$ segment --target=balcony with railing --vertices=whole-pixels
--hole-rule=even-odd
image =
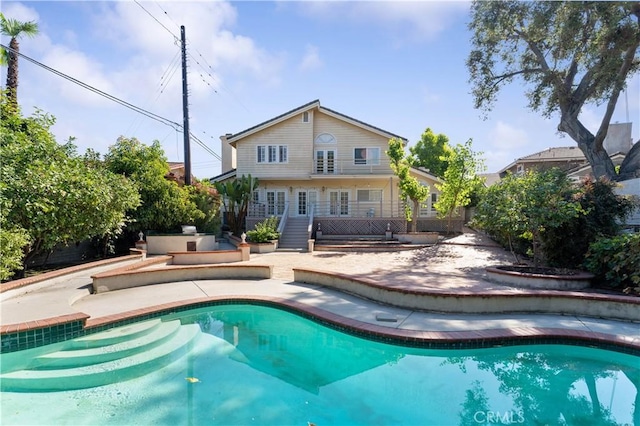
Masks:
[[[392,175],[393,173],[390,167],[390,160],[385,156],[367,159],[350,157],[342,158],[336,156],[330,151],[316,151],[316,156],[311,162],[311,173],[312,177],[327,177],[345,175]]]

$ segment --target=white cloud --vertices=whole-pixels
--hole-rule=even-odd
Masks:
[[[72,50],[60,45],[52,45],[42,59],[42,62],[48,66],[86,84],[95,88],[119,97],[118,88],[113,86],[111,80],[101,68],[100,64],[81,52]],[[82,105],[104,105],[108,102],[103,98],[96,94],[92,95],[88,90],[70,82],[63,80],[56,76],[54,85],[59,91],[59,95],[76,103]]]
[[[26,6],[21,3],[15,3],[11,2],[4,5],[3,6],[1,11],[7,19],[15,19],[22,22],[34,21],[37,22],[39,21],[39,16],[37,12],[33,9]]]
[[[322,67],[323,63],[320,57],[317,47],[309,44],[305,48],[305,54],[300,63],[298,68],[302,71],[308,71],[317,69]]]
[[[422,98],[426,104],[433,104],[439,102],[441,98],[439,94],[434,92],[430,89],[426,87],[422,87],[421,90]]]
[[[529,139],[525,130],[516,127],[508,124],[502,121],[498,121],[491,131],[489,133],[489,138],[491,146],[498,149],[508,149],[513,148],[517,149],[529,145]]]
[[[299,3],[304,14],[319,19],[333,21],[348,21],[363,25],[370,25],[377,24],[399,32],[405,40],[420,41],[433,39],[463,13],[468,13],[470,3],[462,1],[391,1],[318,2],[312,1]]]

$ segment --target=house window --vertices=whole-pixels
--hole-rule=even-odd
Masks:
[[[284,163],[288,162],[288,147],[285,145],[261,145],[257,147],[257,163]]]
[[[436,211],[435,204],[437,203],[438,199],[438,194],[436,193],[431,193],[431,211],[435,212]]]
[[[520,164],[518,164],[516,170],[516,174],[523,174],[525,170],[524,169],[524,165]]]
[[[264,146],[257,146],[257,161],[258,163],[262,163],[266,162],[266,147]]]
[[[357,190],[357,202],[378,202],[382,200],[382,190],[375,190],[368,189],[364,190]]]
[[[336,155],[334,150],[316,150],[316,174],[333,174],[336,172],[335,163],[335,155]]]
[[[316,137],[315,142],[317,144],[332,144],[336,143],[336,140],[334,136],[328,133],[321,133]]]
[[[309,113],[308,111],[304,111],[302,115],[302,122],[304,123],[308,123],[309,121]]]
[[[354,164],[359,165],[380,165],[380,148],[354,148]]]
[[[280,216],[284,213],[285,203],[285,191],[266,191],[267,204],[267,215],[272,216]]]

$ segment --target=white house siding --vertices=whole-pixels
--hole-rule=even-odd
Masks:
[[[336,138],[337,142],[338,174],[391,174],[388,158],[385,153],[388,147],[389,138],[369,131],[357,126],[319,112],[315,113],[314,128],[314,138],[323,133],[329,133]],[[374,166],[354,164],[354,148],[373,148],[378,147],[380,151],[380,164]],[[325,147],[325,144],[315,144],[316,149]]]
[[[297,179],[308,178],[311,168],[313,132],[313,124],[312,113],[308,123],[302,122],[302,113],[244,138],[236,145],[237,171],[238,176],[250,174],[260,179],[279,178]],[[257,149],[259,145],[287,145],[288,160],[286,163],[257,163]]]
[[[623,195],[632,195],[636,197],[640,198],[640,178],[637,178],[619,182],[619,187],[615,189],[617,193]],[[626,221],[627,226],[636,227],[640,227],[640,208],[637,208],[633,213]]]

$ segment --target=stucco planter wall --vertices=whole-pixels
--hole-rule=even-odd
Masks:
[[[172,234],[150,235],[146,235],[147,249],[148,254],[165,254],[171,251],[187,251],[187,242],[195,242],[196,246],[196,251],[212,251],[216,249],[215,235],[211,234],[197,233],[195,234]]]
[[[414,233],[398,233],[394,234],[398,241],[402,243],[421,244],[437,244],[440,235],[436,232],[416,232]]]
[[[581,290],[589,287],[594,276],[588,272],[576,271],[574,275],[560,275],[540,274],[505,270],[498,267],[486,268],[487,278],[494,282],[516,287],[536,289],[559,290]]]
[[[257,243],[253,243],[249,242],[250,248],[250,252],[253,253],[266,253],[275,252],[277,248],[277,242]]]

